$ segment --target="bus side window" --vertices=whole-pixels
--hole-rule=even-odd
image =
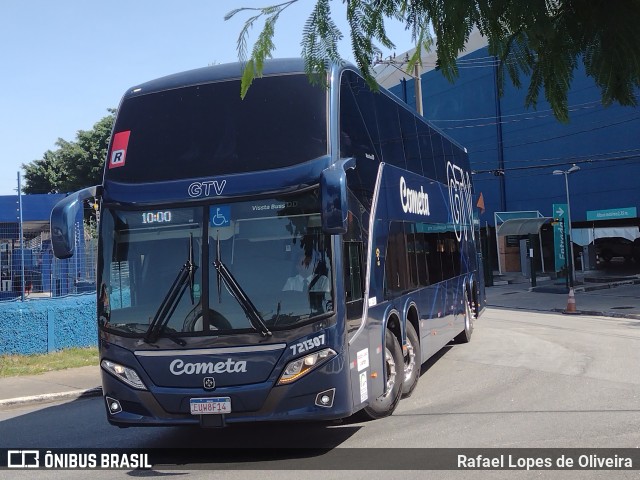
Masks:
[[[444,280],[441,258],[443,247],[439,239],[439,234],[434,232],[425,235],[427,259],[428,277],[431,285],[432,284],[438,283]]]
[[[362,251],[362,242],[344,242],[344,268],[345,290],[345,298],[346,302],[350,302],[363,299],[362,267],[361,255]]]
[[[389,234],[387,243],[385,265],[385,299],[394,298],[405,293],[412,288],[411,281],[411,273],[409,268],[407,242],[405,227],[404,222],[396,221],[391,221],[389,228]]]

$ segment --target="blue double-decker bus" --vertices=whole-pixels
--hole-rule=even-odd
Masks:
[[[451,341],[468,342],[485,300],[467,152],[383,89],[373,93],[358,72],[348,64],[329,68],[325,85],[311,85],[300,60],[273,60],[266,63],[263,77],[255,80],[244,100],[239,97],[241,64],[219,65],[173,75],[139,85],[126,92],[119,107],[101,185],[77,192],[59,203],[52,213],[51,226],[55,255],[66,259],[74,250],[74,220],[85,199],[96,197],[100,203],[97,310],[103,392],[108,421],[116,426],[191,425],[222,427],[233,422],[340,419],[358,412],[369,418],[387,417],[417,387],[422,363]]]

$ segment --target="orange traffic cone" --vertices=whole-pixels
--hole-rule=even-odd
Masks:
[[[574,290],[573,288],[570,288],[569,293],[567,307],[564,313],[569,314],[574,314],[578,313],[576,309],[576,303],[575,299]]]

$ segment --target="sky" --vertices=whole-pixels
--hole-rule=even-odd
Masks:
[[[116,108],[127,89],[140,83],[174,73],[209,65],[237,61],[236,40],[249,13],[224,21],[224,15],[234,8],[264,6],[280,3],[280,0],[16,0],[0,0],[0,66],[4,74],[0,76],[0,195],[16,195],[17,177],[22,165],[42,158],[46,150],[55,150],[57,138],[74,141],[78,130],[90,130],[96,122],[108,114],[107,108]],[[274,58],[299,57],[303,26],[315,2],[311,0],[300,0],[281,15],[276,30]],[[399,24],[390,22],[387,30],[399,54],[411,48],[410,34]],[[349,39],[342,0],[334,0],[331,5],[335,21]],[[344,39],[339,50],[343,59],[354,62],[349,43]],[[252,30],[250,47],[261,29],[261,24]],[[394,53],[383,49],[384,57]]]

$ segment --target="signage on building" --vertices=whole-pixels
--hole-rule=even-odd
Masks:
[[[599,220],[619,219],[632,218],[637,218],[637,211],[636,207],[621,207],[623,208],[607,209],[603,210],[587,211],[586,216],[588,221]]]
[[[553,227],[554,237],[554,247],[555,271],[558,272],[567,266],[567,249],[565,228],[566,229],[570,228],[567,224],[567,204],[553,204],[553,217],[560,221],[555,222]]]

